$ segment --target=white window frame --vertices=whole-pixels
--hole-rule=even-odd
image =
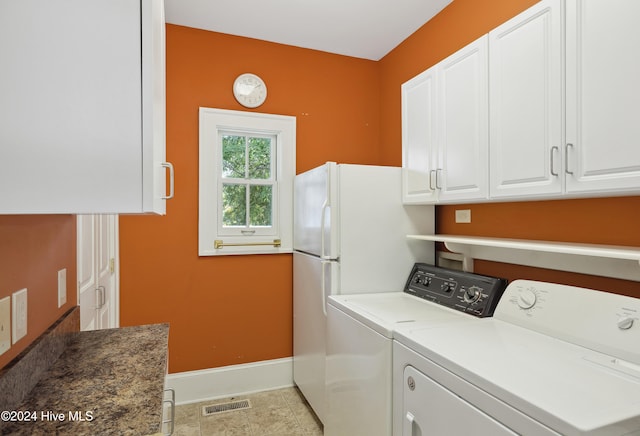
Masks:
[[[200,107],[199,112],[199,198],[198,251],[200,256],[291,253],[293,240],[293,180],[295,175],[296,117],[288,116]],[[273,234],[231,234],[221,230],[220,220],[222,216],[218,199],[221,191],[221,133],[231,131],[272,135],[276,138],[274,161],[277,189],[274,193]],[[273,245],[274,240],[280,240],[280,247]],[[216,247],[216,241],[222,241],[222,246]]]

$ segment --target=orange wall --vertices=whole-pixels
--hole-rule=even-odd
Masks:
[[[28,288],[27,336],[21,339],[6,352],[0,356],[0,368],[5,366],[69,309],[76,305],[77,296],[75,283],[76,271],[76,231],[75,216],[68,215],[44,216],[33,215],[29,216],[7,215],[0,217],[0,300],[24,288]],[[59,309],[57,303],[57,271],[64,268],[67,270],[67,303]]]
[[[637,222],[640,211],[640,197],[613,198],[484,204],[457,206],[449,205],[436,207],[436,229],[438,233],[472,235],[621,245],[640,246],[640,232]],[[382,88],[381,97],[381,139],[384,146],[381,159],[393,165],[401,165],[401,122],[400,87],[402,83],[451,54],[503,22],[534,4],[538,0],[496,0],[480,2],[476,0],[456,0],[444,10],[384,58],[380,63]],[[510,279],[523,278],[554,281],[622,293],[640,297],[640,287],[637,282],[629,282],[488,262],[477,261],[474,268],[478,272],[502,276]],[[472,209],[472,224],[455,224],[455,208]]]
[[[379,72],[375,62],[177,26],[167,25],[167,159],[174,163],[176,174],[176,198],[168,202],[167,216],[121,216],[120,221],[121,290],[121,326],[158,322],[170,322],[170,373],[292,356],[292,255],[274,255],[203,257],[197,256],[198,170],[198,107],[244,110],[234,99],[231,85],[236,76],[245,72],[253,72],[265,79],[268,89],[268,101],[256,111],[297,116],[297,172],[310,169],[328,160],[342,162],[376,164],[380,161]]]

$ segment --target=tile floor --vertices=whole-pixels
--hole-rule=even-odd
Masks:
[[[240,395],[236,397],[177,406],[175,413],[175,428],[174,435],[181,436],[284,436],[305,436],[310,435],[319,436],[323,435],[322,425],[296,387],[261,392],[249,395]],[[205,406],[245,399],[250,399],[251,408],[224,412],[209,416],[202,416],[202,408]]]

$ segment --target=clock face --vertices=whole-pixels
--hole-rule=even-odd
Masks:
[[[260,106],[266,100],[267,90],[265,82],[259,76],[249,73],[239,75],[234,82],[233,89],[234,96],[239,103],[246,107],[253,108]]]

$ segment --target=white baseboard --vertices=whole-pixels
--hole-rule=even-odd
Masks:
[[[293,358],[284,358],[244,364],[171,374],[166,375],[166,388],[171,388],[175,390],[176,398],[176,404],[186,404],[250,393],[293,386]]]

